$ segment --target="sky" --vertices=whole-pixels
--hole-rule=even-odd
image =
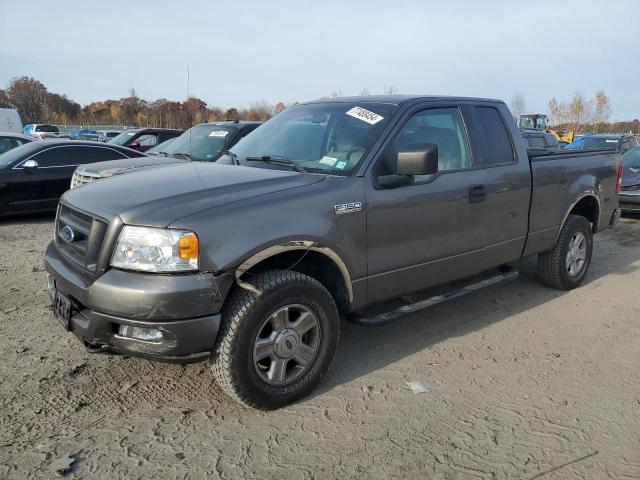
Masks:
[[[393,85],[402,94],[434,94],[500,98],[508,103],[518,91],[524,94],[528,111],[545,112],[548,99],[569,100],[577,89],[590,97],[602,87],[611,99],[614,120],[628,120],[640,117],[639,80],[640,0],[527,1],[467,0],[428,1],[392,0],[293,1],[277,0],[176,1],[154,0],[94,2],[61,0],[55,2],[12,0],[0,0],[0,88],[4,88],[12,78],[26,75],[40,80],[52,92],[63,94],[84,105],[93,101],[126,97],[133,87],[140,98],[185,100],[188,91],[213,107],[248,107],[252,102],[287,103],[316,99],[338,91],[345,95],[357,95],[365,88],[374,95]],[[187,91],[187,64],[191,74]]]

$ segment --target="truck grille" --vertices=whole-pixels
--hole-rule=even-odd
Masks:
[[[64,204],[60,204],[56,218],[55,231],[55,242],[59,251],[73,263],[91,272],[95,272],[97,268],[98,258],[108,227],[107,222],[103,220],[74,209]]]
[[[629,186],[623,186],[621,187],[621,191],[636,191],[640,190],[640,185],[631,185]]]
[[[90,183],[100,178],[100,175],[82,171],[75,171],[73,175],[70,188],[72,189],[85,184]]]

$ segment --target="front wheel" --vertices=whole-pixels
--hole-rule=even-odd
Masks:
[[[266,410],[278,408],[299,399],[312,391],[328,368],[337,348],[339,329],[339,318],[335,302],[327,290],[313,278],[294,271],[273,270],[261,273],[251,278],[250,283],[260,291],[260,295],[241,288],[235,288],[225,303],[220,330],[212,359],[214,376],[222,389],[238,402],[254,408]]]
[[[593,247],[593,235],[591,225],[584,217],[570,214],[561,229],[556,243],[552,249],[538,255],[538,274],[543,284],[557,289],[568,290],[576,288],[582,283],[590,265]]]

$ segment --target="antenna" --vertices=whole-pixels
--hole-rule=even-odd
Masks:
[[[191,130],[192,124],[192,119],[190,115],[189,122],[189,157],[192,158],[192,134]],[[190,73],[189,66],[187,63],[186,67],[187,75],[187,102],[189,101],[190,95]]]

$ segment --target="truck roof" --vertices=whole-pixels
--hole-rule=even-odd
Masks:
[[[502,100],[485,98],[449,96],[433,95],[373,95],[369,96],[356,96],[333,98],[324,98],[302,103],[300,104],[327,103],[360,103],[364,102],[375,103],[383,103],[399,105],[408,101],[415,100],[438,100],[462,102],[467,101],[504,103]]]

